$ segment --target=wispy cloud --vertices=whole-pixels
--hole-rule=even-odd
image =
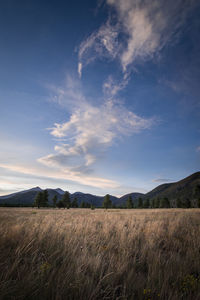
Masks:
[[[78,72],[80,78],[82,75],[82,63],[80,61],[78,64]]]
[[[82,185],[84,185],[101,189],[116,189],[120,187],[120,185],[118,182],[108,179],[96,176],[88,176],[83,174],[79,172],[73,172],[69,170],[66,168],[42,168],[38,166],[15,165],[13,164],[4,164],[0,163],[0,168],[21,174],[36,176],[39,174],[40,178],[45,177],[43,178],[50,179],[55,179],[56,181],[61,180],[66,180],[66,183],[70,181],[78,183]]]
[[[58,101],[64,101],[65,105],[68,102],[71,111],[71,115],[68,121],[63,123],[55,123],[53,128],[50,129],[50,134],[57,139],[61,139],[54,148],[54,152],[46,156],[39,158],[38,161],[48,166],[57,167],[80,176],[80,174],[90,174],[93,170],[92,165],[103,156],[106,150],[110,147],[118,140],[125,136],[129,136],[151,127],[154,121],[153,119],[146,119],[137,115],[133,112],[128,110],[123,104],[115,101],[112,97],[106,98],[100,106],[96,106],[86,101],[85,97],[81,94],[80,90],[74,90],[72,89],[65,91],[61,88],[61,96],[57,95]],[[112,79],[110,78],[105,88],[109,90],[113,90],[113,84],[117,90],[118,89],[122,88],[113,83]],[[65,98],[72,94],[75,101],[76,92],[78,100],[72,103],[69,96],[69,102]],[[65,139],[66,143],[61,142]],[[76,105],[77,101],[80,105]]]
[[[200,146],[198,146],[196,150],[198,152],[200,152]]]
[[[101,26],[99,30],[91,34],[87,39],[82,42],[79,48],[78,56],[79,60],[78,67],[78,72],[81,77],[82,72],[82,68],[84,67],[96,59],[96,57],[106,57],[110,59],[114,59],[117,55],[120,48],[118,41],[118,37],[119,31],[118,25],[115,26],[111,24],[110,20],[109,19],[106,23]]]
[[[128,73],[126,73],[121,80],[117,81],[110,75],[106,81],[104,82],[103,87],[103,91],[105,95],[109,98],[113,98],[122,90],[126,87],[128,83],[130,78]]]
[[[123,71],[126,72],[128,67],[134,63],[152,58],[154,55],[158,54],[163,47],[170,42],[175,40],[175,36],[178,36],[179,30],[184,23],[189,11],[195,4],[195,0],[183,1],[179,0],[175,1],[169,0],[170,1],[158,0],[149,1],[137,0],[106,0],[107,5],[113,9],[113,13],[106,23],[101,26],[99,30],[93,33],[85,40],[81,44],[79,48],[79,75],[81,75],[83,66],[84,67],[97,58],[107,57],[112,60],[116,58],[120,61]]]
[[[170,182],[173,180],[166,178],[158,178],[151,181],[154,181],[152,182],[163,183]]]
[[[22,190],[29,189],[36,185],[42,188],[55,188],[60,187],[64,190],[69,190],[70,192],[74,192],[80,189],[83,192],[96,194],[100,195],[104,195],[107,193],[117,196],[121,196],[127,193],[136,191],[137,192],[143,192],[147,191],[142,188],[142,183],[138,183],[138,186],[134,186],[122,185],[121,183],[111,180],[105,178],[92,176],[93,177],[85,176],[82,177],[78,176],[70,176],[66,173],[59,170],[52,169],[39,166],[38,167],[35,163],[33,168],[30,164],[26,165],[2,164],[0,162],[0,195],[9,194],[13,192],[18,192]]]

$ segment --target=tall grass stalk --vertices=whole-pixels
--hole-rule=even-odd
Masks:
[[[96,210],[78,209],[62,210],[52,209],[0,208],[0,299],[7,299],[104,299],[200,299],[200,209],[185,209],[109,210]]]

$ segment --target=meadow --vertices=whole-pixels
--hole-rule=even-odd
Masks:
[[[126,209],[120,210],[110,209],[60,209],[0,208],[0,299],[7,299],[91,299],[200,299],[200,209]]]

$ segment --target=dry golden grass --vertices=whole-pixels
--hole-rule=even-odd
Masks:
[[[200,210],[196,209],[185,210],[181,209],[151,210],[94,210],[80,209],[60,210],[48,209],[0,208],[0,295],[1,299],[126,299],[200,299]]]

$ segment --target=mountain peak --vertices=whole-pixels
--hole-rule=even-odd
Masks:
[[[58,188],[56,188],[55,191],[56,191],[60,194],[63,195],[65,193],[62,189]]]
[[[20,193],[22,193],[30,191],[30,192],[33,191],[37,191],[38,192],[43,190],[38,186],[32,188],[31,189],[25,190]]]

